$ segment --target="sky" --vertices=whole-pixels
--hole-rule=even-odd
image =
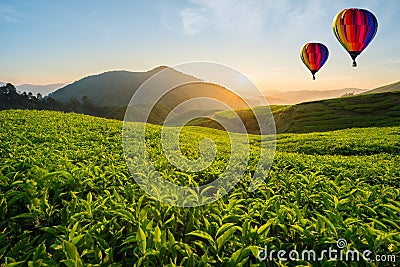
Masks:
[[[400,80],[400,36],[398,28],[400,24],[400,0],[374,1],[370,0],[354,1],[310,0],[185,0],[154,0],[150,1],[110,0],[61,1],[41,0],[0,0],[0,31],[2,38],[0,45],[0,81],[17,84],[46,84],[75,81],[86,76],[112,70],[146,71],[161,65],[173,66],[184,63],[198,61],[216,62],[233,68],[248,76],[262,91],[323,90],[350,88],[370,89]],[[333,35],[332,22],[335,15],[343,9],[351,7],[365,8],[374,13],[379,23],[378,32],[374,39],[358,58],[358,68],[352,68],[350,57]],[[302,62],[299,55],[301,47],[308,42],[322,42],[329,48],[330,55],[325,65],[317,74],[317,80],[313,81],[311,75]]]

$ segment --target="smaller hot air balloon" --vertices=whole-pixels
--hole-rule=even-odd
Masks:
[[[338,13],[333,21],[333,30],[337,39],[347,51],[350,55],[353,60],[353,67],[357,66],[355,59],[368,45],[374,37],[377,31],[378,25],[377,19],[370,11],[363,9],[352,8],[350,9],[345,9]]]
[[[315,80],[315,75],[318,70],[322,67],[327,60],[329,53],[328,49],[324,44],[320,43],[308,43],[303,46],[300,55],[303,62],[311,72],[313,76],[313,80]]]

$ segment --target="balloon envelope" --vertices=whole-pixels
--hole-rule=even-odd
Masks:
[[[311,72],[313,76],[314,81],[315,79],[315,74],[324,64],[327,60],[329,53],[328,49],[324,44],[320,43],[308,43],[303,46],[300,55],[303,62]]]
[[[358,55],[367,47],[376,34],[378,26],[377,18],[369,11],[364,9],[351,8],[349,9],[345,9],[338,13],[333,21],[333,30],[337,39],[347,51],[350,55],[353,60],[353,66],[356,67],[357,65],[355,60]]]

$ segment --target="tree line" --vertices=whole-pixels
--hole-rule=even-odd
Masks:
[[[121,119],[119,115],[115,117],[115,110],[119,110],[114,107],[107,107],[94,105],[87,96],[83,96],[80,100],[75,97],[71,97],[68,102],[61,102],[49,96],[43,97],[40,93],[35,95],[30,92],[29,93],[17,91],[16,87],[12,83],[8,83],[0,87],[0,110],[9,109],[24,109],[47,110],[51,110],[67,112],[72,112],[102,117]]]

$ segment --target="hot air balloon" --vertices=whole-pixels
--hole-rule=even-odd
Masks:
[[[378,25],[376,17],[369,11],[364,9],[350,8],[352,9],[345,9],[337,14],[333,22],[333,30],[338,40],[347,51],[350,55],[353,60],[353,67],[357,66],[355,59],[368,45],[374,37],[377,31]]]
[[[322,67],[327,60],[329,53],[328,49],[324,44],[320,43],[308,43],[303,46],[300,55],[303,62],[311,72],[313,76],[313,80],[315,80],[315,75],[318,70]]]

